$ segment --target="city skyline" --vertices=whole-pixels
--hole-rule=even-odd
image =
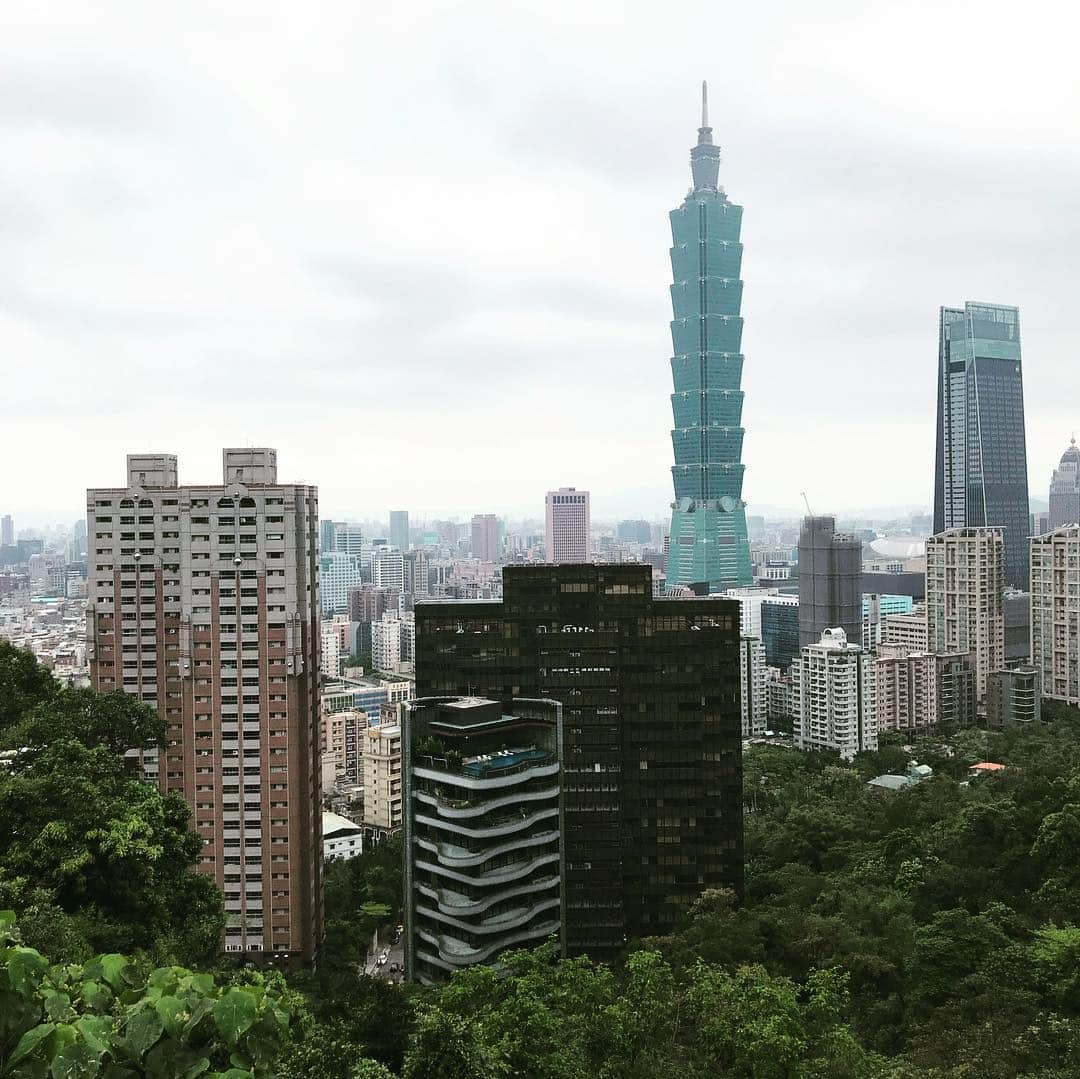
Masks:
[[[6,389],[14,444],[32,450],[33,468],[5,469],[3,498],[28,523],[78,507],[82,489],[126,449],[179,452],[195,477],[214,467],[213,445],[273,442],[294,465],[290,478],[320,484],[329,516],[404,504],[421,513],[519,510],[563,482],[595,491],[597,517],[661,513],[669,499],[667,402],[664,220],[700,78],[713,76],[713,121],[729,186],[748,207],[747,392],[744,496],[750,506],[796,506],[804,488],[818,508],[844,514],[859,500],[926,506],[931,498],[936,308],[957,295],[1024,308],[1029,485],[1039,495],[1076,420],[1068,413],[1069,301],[1076,288],[1068,261],[1080,152],[1057,133],[1071,102],[1063,38],[1018,50],[1016,41],[1039,30],[988,17],[971,26],[958,5],[935,9],[933,35],[921,17],[858,9],[731,14],[742,47],[726,58],[722,84],[708,37],[687,45],[680,26],[626,26],[619,50],[599,50],[607,19],[579,26],[580,12],[550,11],[533,38],[544,64],[497,56],[470,44],[475,27],[520,29],[515,13],[481,5],[463,18],[429,12],[381,13],[374,28],[357,12],[336,6],[260,22],[262,51],[235,63],[249,20],[223,23],[212,36],[189,20],[73,14],[63,64],[48,45],[48,20],[28,6],[6,11],[0,52],[10,73],[1,125],[9,148],[0,178],[15,200],[0,226],[11,260],[0,280],[0,348],[19,361]],[[394,445],[395,467],[360,476],[349,418],[387,355],[411,384],[407,403],[389,399],[365,415],[365,446]],[[483,381],[485,391],[447,408],[438,372]],[[843,478],[825,474],[794,446],[847,453]],[[514,434],[492,454],[490,416],[514,413]],[[434,62],[450,41],[472,61],[467,76]],[[1023,148],[997,137],[1002,115],[1026,134]],[[1008,59],[1016,85],[1002,86],[987,59]],[[490,495],[482,508],[466,504],[478,473]],[[250,408],[238,431],[232,409],[241,386]],[[662,60],[664,34],[680,41],[676,59]],[[193,63],[181,65],[171,45],[182,36]],[[905,78],[912,56],[922,59],[926,78]],[[421,315],[409,300],[419,283],[428,298]],[[956,56],[947,43],[961,32],[971,48]],[[897,48],[882,58],[873,46],[886,34]],[[1018,209],[1005,220],[992,210],[1005,201]],[[901,449],[885,463],[871,447]],[[414,423],[426,438],[399,438]],[[513,214],[514,229],[490,227]]]

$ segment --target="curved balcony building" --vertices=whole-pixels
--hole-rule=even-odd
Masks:
[[[455,970],[481,963],[492,965],[507,948],[530,946],[560,932],[562,891],[560,798],[561,704],[547,700],[514,700],[508,713],[497,702],[475,697],[430,697],[407,703],[403,744],[404,764],[406,912],[406,977],[427,984],[444,982]]]

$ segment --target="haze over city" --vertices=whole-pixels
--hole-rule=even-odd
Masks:
[[[801,489],[823,510],[929,506],[932,493],[937,308],[975,298],[1021,308],[1030,488],[1038,499],[1077,421],[1070,391],[1080,169],[1069,19],[1060,5],[1030,4],[1020,22],[1004,4],[749,6],[726,10],[716,34],[687,30],[719,19],[714,5],[686,4],[677,19],[651,6],[506,4],[381,6],[155,6],[9,3],[0,19],[3,268],[0,272],[0,352],[8,358],[4,411],[6,439],[29,452],[5,458],[3,497],[27,526],[79,517],[88,484],[121,483],[124,452],[177,452],[185,482],[213,479],[221,445],[277,445],[288,477],[318,484],[327,516],[372,515],[399,504],[418,517],[486,511],[539,515],[544,490],[566,483],[592,490],[595,516],[665,516],[671,498],[669,232],[665,214],[686,192],[701,77],[712,78],[712,119],[728,196],[744,207],[745,495],[750,512],[799,511]]]

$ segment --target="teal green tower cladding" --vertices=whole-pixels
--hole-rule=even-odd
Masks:
[[[707,108],[707,89],[703,83],[702,120],[697,144],[691,151],[692,188],[682,205],[670,213],[673,240],[672,263],[673,416],[674,480],[675,493],[667,568],[667,585],[708,585],[710,592],[753,583],[742,490],[742,352],[741,207],[730,202],[718,183],[720,148],[713,143]]]

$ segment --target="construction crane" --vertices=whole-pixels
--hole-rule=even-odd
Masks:
[[[807,508],[808,516],[812,517],[813,515],[812,510],[809,503],[806,492],[802,490],[801,494],[803,498]]]

